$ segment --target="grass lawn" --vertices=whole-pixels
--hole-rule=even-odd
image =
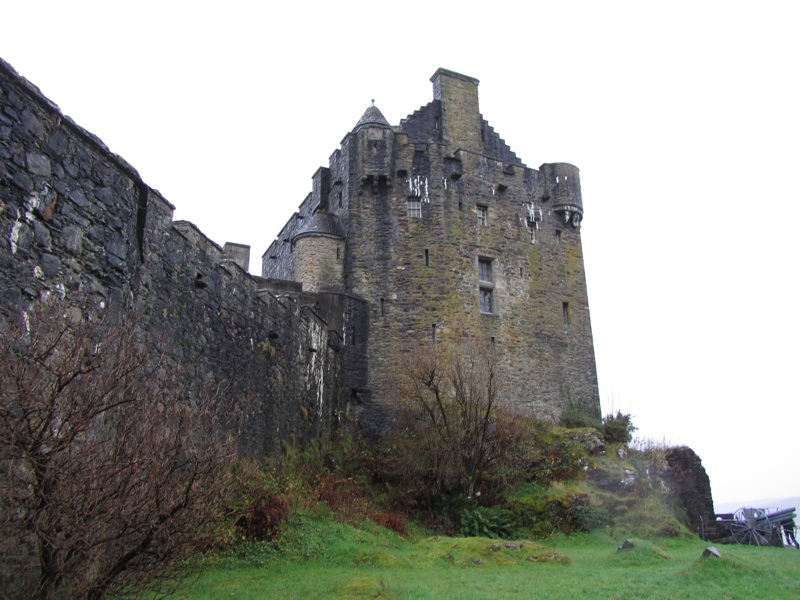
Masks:
[[[262,546],[243,544],[236,552],[210,562],[195,582],[176,597],[188,600],[231,598],[449,598],[470,599],[518,597],[523,598],[704,598],[800,598],[800,550],[719,545],[723,558],[699,558],[707,543],[690,537],[634,540],[636,548],[621,552],[615,551],[622,540],[611,540],[604,532],[556,538],[543,545],[533,542],[492,540],[484,538],[423,537],[406,541],[379,527],[356,529],[343,524],[300,522],[287,554]]]

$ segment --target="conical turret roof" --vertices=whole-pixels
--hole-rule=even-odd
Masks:
[[[293,242],[299,238],[311,235],[344,239],[345,237],[344,231],[337,215],[323,211],[316,211],[310,218],[305,220],[303,227],[295,234],[292,240]]]
[[[381,112],[374,104],[374,99],[372,105],[368,108],[355,126],[354,131],[359,130],[362,126],[369,125],[385,127],[391,127],[390,125]]]

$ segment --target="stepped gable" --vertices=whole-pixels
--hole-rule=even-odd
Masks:
[[[485,132],[485,141],[484,143],[487,153],[491,156],[499,158],[507,165],[516,165],[526,169],[527,167],[516,155],[505,141],[494,129],[488,122],[488,121],[481,116],[482,122]]]
[[[435,100],[423,106],[422,106],[404,119],[402,119],[398,128],[398,132],[407,135],[409,143],[416,144],[442,143],[442,132],[440,128],[437,128],[437,119],[441,119],[441,101]]]

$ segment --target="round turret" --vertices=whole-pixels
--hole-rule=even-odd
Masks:
[[[292,240],[294,251],[294,270],[295,280],[302,283],[304,290],[313,292],[326,291],[342,291],[344,284],[344,265],[345,235],[337,215],[319,210],[310,217]]]
[[[569,224],[578,229],[583,218],[583,208],[579,174],[579,169],[573,165],[566,163],[550,163],[541,165],[540,170],[544,177],[545,193],[550,199],[550,203],[553,211],[562,216],[564,224]]]

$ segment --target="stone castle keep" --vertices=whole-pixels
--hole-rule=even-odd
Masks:
[[[314,173],[312,190],[263,256],[261,277],[248,275],[249,247],[237,244],[216,245],[190,223],[173,221],[171,204],[141,180],[135,169],[67,117],[35,87],[0,60],[0,225],[4,238],[0,252],[0,309],[7,313],[24,310],[46,296],[100,307],[136,308],[153,329],[168,334],[173,360],[188,365],[193,378],[229,383],[229,393],[258,398],[258,409],[238,418],[242,448],[252,452],[274,452],[282,441],[326,435],[348,416],[367,433],[382,430],[404,364],[420,346],[442,342],[456,346],[492,344],[503,376],[506,403],[520,413],[556,420],[569,407],[599,418],[600,409],[580,235],[583,212],[578,168],[561,162],[528,169],[479,114],[478,80],[439,68],[432,78],[435,99],[392,127],[375,106],[370,106],[324,167]]]
[[[420,346],[440,339],[457,345],[493,343],[501,367],[506,401],[525,414],[555,419],[570,405],[600,417],[599,401],[580,235],[583,212],[578,168],[568,164],[544,164],[536,171],[525,166],[479,113],[477,79],[439,68],[432,78],[434,99],[392,128],[376,106],[370,106],[330,159],[330,166],[314,173],[312,191],[262,257],[262,275],[270,286],[276,280],[296,280],[304,291],[356,297],[368,303],[370,321],[341,332],[346,344],[368,337],[368,376],[366,392],[380,405],[395,386],[403,364]]]

